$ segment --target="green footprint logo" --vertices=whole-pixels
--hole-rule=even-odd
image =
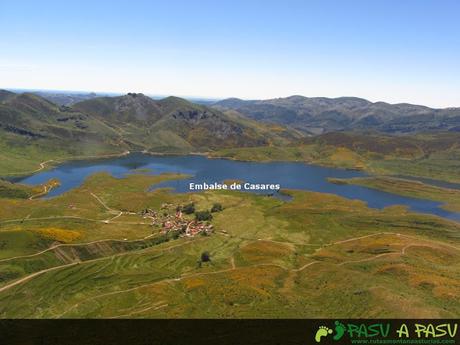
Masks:
[[[333,332],[332,330],[325,326],[319,326],[319,328],[316,333],[315,336],[315,341],[318,343],[320,343],[322,338],[323,337],[327,336]]]
[[[336,341],[340,340],[343,336],[345,332],[346,328],[344,324],[338,321],[335,321],[335,333],[336,333],[333,337],[334,340]]]

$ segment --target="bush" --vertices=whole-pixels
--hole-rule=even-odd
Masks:
[[[211,261],[211,257],[209,253],[209,252],[206,251],[202,253],[201,256],[201,262],[207,262]]]
[[[182,212],[186,214],[193,214],[195,212],[195,208],[194,203],[191,203],[186,205],[182,208]]]
[[[216,203],[212,206],[211,211],[212,212],[219,212],[223,210],[223,208],[221,204],[220,203]]]
[[[210,211],[200,211],[195,213],[195,217],[197,221],[207,221],[212,219],[213,217]]]

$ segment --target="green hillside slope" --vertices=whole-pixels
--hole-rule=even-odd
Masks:
[[[73,107],[82,112],[92,115],[113,128],[124,138],[149,150],[158,151],[187,151],[198,150],[203,151],[225,147],[242,147],[266,145],[279,139],[277,133],[270,133],[267,126],[258,124],[254,121],[235,118],[215,109],[203,105],[195,104],[177,97],[169,97],[156,101],[142,94],[131,93],[126,96],[97,98],[77,103]]]

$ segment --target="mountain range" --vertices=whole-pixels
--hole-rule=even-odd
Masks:
[[[298,96],[268,100],[248,101],[232,98],[216,102],[211,105],[199,104],[177,97],[168,97],[157,100],[140,93],[129,93],[123,96],[99,97],[89,93],[85,99],[73,103],[57,104],[34,93],[16,93],[0,89],[0,147],[13,147],[19,155],[22,148],[36,146],[38,151],[52,152],[59,150],[73,155],[128,150],[144,150],[168,153],[206,152],[228,148],[282,145],[299,142],[312,135],[330,132],[354,130],[363,131],[378,131],[392,134],[431,131],[460,131],[460,108],[437,109],[409,104],[390,104],[381,102],[373,103],[363,99],[347,97],[337,98],[310,98]]]
[[[443,130],[460,131],[460,108],[435,109],[423,106],[404,103],[398,104],[391,104],[383,102],[371,102],[364,99],[353,97],[328,98],[318,97],[290,96],[292,97],[263,100],[243,100],[235,98],[231,98],[219,101],[213,104],[215,108],[224,111],[232,110],[252,119],[268,123],[275,123],[291,127],[310,134],[320,134],[326,132],[349,130],[375,130],[387,133],[409,133],[436,130]]]
[[[17,94],[9,91],[0,90],[0,139],[6,140],[12,145],[20,142],[24,145],[37,144],[41,146],[63,148],[72,151],[83,147],[94,146],[127,149],[151,150],[158,152],[181,152],[204,151],[225,147],[238,147],[268,145],[274,143],[282,143],[297,136],[290,131],[271,125],[261,124],[253,120],[231,114],[226,114],[217,109],[193,103],[173,96],[158,101],[139,93],[130,93],[123,96],[90,98],[69,106],[56,104],[40,96],[30,93]]]

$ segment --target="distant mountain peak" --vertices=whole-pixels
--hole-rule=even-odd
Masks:
[[[392,133],[417,132],[427,130],[448,130],[456,128],[460,125],[460,108],[434,109],[428,107],[403,103],[397,104],[391,104],[384,102],[377,102],[373,103],[365,99],[354,97],[340,97],[336,98],[318,97],[306,97],[298,95],[288,97],[253,101],[246,101],[235,99],[227,99],[217,102],[213,105],[222,110],[232,109],[246,116],[255,120],[286,125],[308,133],[317,134],[338,130],[369,129]]]
[[[142,93],[127,93],[126,96],[133,97],[133,98],[140,97],[144,97],[146,96]]]
[[[186,104],[191,104],[193,103],[183,98],[175,96],[169,96],[164,98],[160,100],[159,99],[159,103],[174,103],[174,102]]]
[[[286,99],[294,101],[298,101],[307,99],[307,97],[300,95],[292,95],[285,98]],[[283,98],[279,98],[277,99],[281,99]]]

